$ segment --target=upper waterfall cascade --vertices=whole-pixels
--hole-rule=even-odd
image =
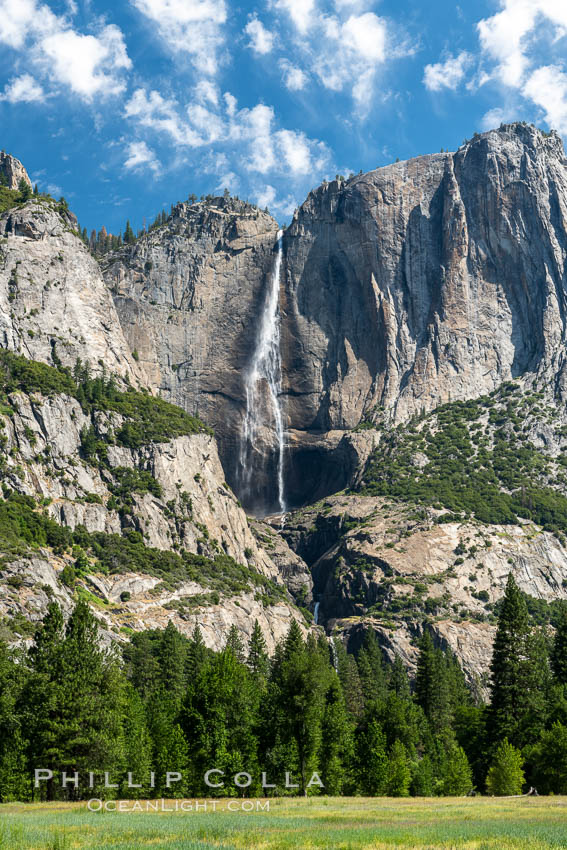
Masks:
[[[245,492],[252,493],[255,464],[266,462],[258,448],[258,439],[261,429],[266,426],[273,430],[274,450],[276,454],[277,506],[282,514],[286,511],[284,473],[284,428],[281,401],[282,376],[280,346],[281,319],[279,305],[279,295],[283,248],[283,230],[277,233],[277,252],[269,284],[250,368],[245,376],[246,410],[241,436],[240,465],[242,482]]]

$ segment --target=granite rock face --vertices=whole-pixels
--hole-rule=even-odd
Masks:
[[[214,437],[207,433],[193,434],[133,449],[109,444],[105,464],[86,460],[81,450],[81,435],[92,422],[75,399],[61,394],[50,397],[13,392],[6,400],[13,413],[0,415],[0,433],[2,437],[2,482],[8,489],[37,499],[49,517],[72,529],[82,526],[88,531],[117,535],[140,532],[146,546],[163,551],[186,551],[212,559],[224,553],[269,580],[281,591],[277,600],[264,601],[252,585],[237,593],[221,591],[212,600],[209,586],[193,581],[174,587],[161,587],[159,578],[141,573],[98,574],[95,569],[79,580],[82,585],[105,603],[96,609],[108,633],[120,635],[120,629],[164,628],[170,618],[183,633],[189,634],[199,622],[208,645],[220,649],[233,623],[248,637],[257,618],[271,647],[285,634],[293,618],[305,629],[305,618],[294,604],[294,595],[303,604],[309,601],[312,581],[306,565],[270,527],[257,522],[252,529],[236,497],[225,483]],[[35,621],[45,613],[50,598],[44,589],[47,584],[67,612],[72,606],[71,594],[58,578],[60,570],[74,559],[69,556],[56,556],[46,550],[40,555],[9,560],[0,569],[0,585],[8,593],[0,604],[0,616],[21,614]],[[117,472],[125,470],[150,474],[159,486],[159,493],[133,493],[131,507],[125,513],[114,497]],[[96,413],[96,428],[99,436],[121,426],[120,415]],[[21,578],[23,588],[8,592],[6,585],[12,575]],[[126,604],[119,598],[122,592],[130,594]]]
[[[352,428],[378,405],[386,408],[394,419],[401,420],[450,399],[475,397],[495,388],[504,380],[530,372],[555,379],[564,393],[565,300],[565,262],[567,251],[567,164],[561,140],[556,134],[545,135],[533,127],[515,124],[476,137],[453,153],[424,156],[391,165],[346,181],[328,183],[310,194],[284,235],[286,257],[284,353],[288,424],[301,430]]]
[[[30,179],[25,168],[19,160],[3,151],[0,151],[0,176],[4,178],[8,189],[15,190],[19,189],[20,181],[23,180],[28,186],[32,186]]]
[[[454,650],[470,681],[484,689],[495,631],[494,605],[503,596],[508,575],[512,571],[521,591],[546,602],[567,597],[567,550],[565,542],[527,520],[516,526],[485,525],[471,521],[437,523],[441,511],[369,496],[340,494],[289,516],[284,535],[290,546],[310,565],[314,581],[313,595],[319,602],[319,620],[330,633],[341,634],[352,650],[360,646],[366,628],[374,628],[386,655],[400,654],[409,667],[414,668],[418,652],[417,643],[426,622],[438,645]]]
[[[52,364],[59,362],[72,368],[78,359],[90,363],[94,373],[103,370],[127,378],[134,384],[146,384],[145,378],[127,346],[111,296],[102,278],[98,264],[76,234],[76,218],[54,202],[43,199],[32,199],[22,207],[16,207],[0,215],[0,345],[30,358]]]
[[[221,448],[221,456],[229,483],[236,488],[242,471],[239,467],[239,445],[246,405],[245,376],[252,358],[269,276],[274,264],[278,225],[272,217],[245,203],[231,199],[217,198],[199,204],[183,203],[176,206],[166,224],[150,232],[136,243],[104,258],[102,264],[105,279],[112,293],[123,331],[132,350],[136,350],[151,386],[166,398],[193,413],[197,412],[215,431]]]

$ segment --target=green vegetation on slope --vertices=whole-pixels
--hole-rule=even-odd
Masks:
[[[196,581],[209,589],[233,596],[252,589],[267,605],[284,597],[284,591],[273,582],[249,567],[238,563],[226,554],[218,555],[213,559],[183,551],[179,553],[160,550],[146,546],[140,533],[132,530],[124,536],[99,532],[89,534],[81,525],[74,530],[60,525],[38,509],[32,497],[18,494],[5,488],[5,499],[0,499],[0,556],[5,564],[42,547],[49,547],[57,554],[69,553],[74,546],[79,546],[94,560],[93,571],[114,574],[133,571],[158,577],[166,587],[173,588],[187,581]]]
[[[179,436],[202,432],[212,433],[201,421],[178,407],[148,393],[131,389],[124,391],[119,390],[114,379],[103,376],[91,377],[89,367],[78,362],[73,371],[61,366],[55,367],[31,360],[3,349],[0,353],[0,400],[5,402],[7,394],[18,390],[28,394],[36,392],[48,396],[64,393],[77,399],[86,414],[96,411],[114,412],[123,416],[126,420],[114,435],[117,443],[135,449],[152,442],[164,442]]]
[[[476,400],[446,404],[422,419],[384,435],[379,447],[370,457],[360,488],[363,494],[393,497],[404,501],[430,505],[450,511],[442,520],[472,517],[485,524],[514,524],[521,518],[532,520],[548,531],[567,532],[567,498],[549,485],[565,486],[564,468],[567,463],[567,455],[562,455],[554,462],[530,442],[528,434],[533,420],[549,422],[549,415],[541,403],[541,393],[522,396],[518,387],[510,382],[491,395]]]
[[[0,186],[0,213],[12,208],[20,202],[20,193],[16,190],[12,190],[4,186]]]

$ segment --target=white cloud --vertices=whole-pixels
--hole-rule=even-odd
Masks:
[[[545,120],[547,124],[562,133],[567,133],[567,75],[562,68],[555,66],[543,66],[533,72],[524,86],[523,94],[528,97],[543,110]]]
[[[284,198],[278,198],[277,190],[271,184],[267,184],[256,189],[253,196],[255,197],[257,206],[261,208],[268,208],[272,215],[290,217],[298,206],[298,202],[292,195],[288,195]]]
[[[259,207],[263,208],[268,207],[272,204],[276,197],[276,189],[271,185],[267,183],[256,195],[256,202]]]
[[[155,174],[160,168],[160,164],[155,154],[144,141],[129,143],[127,147],[127,157],[124,163],[124,167],[129,170],[133,170],[145,167],[151,169]]]
[[[61,197],[63,194],[63,190],[58,184],[49,183],[47,187],[48,193],[55,197]]]
[[[386,29],[384,20],[379,18],[373,13],[368,12],[359,16],[350,16],[343,26],[341,36],[348,48],[369,62],[383,62],[386,54]]]
[[[277,144],[286,164],[294,175],[299,174],[308,174],[312,167],[312,151],[309,141],[305,135],[296,131],[284,130],[280,130],[276,135]]]
[[[235,172],[230,171],[225,173],[222,173],[218,183],[215,189],[218,192],[223,192],[226,188],[232,195],[239,191],[240,183],[239,178]]]
[[[250,39],[248,47],[258,54],[265,55],[271,52],[274,45],[274,37],[273,33],[266,29],[262,23],[258,18],[254,17],[246,24],[245,31]]]
[[[481,129],[485,131],[493,129],[503,123],[507,123],[513,121],[515,116],[515,112],[504,107],[495,107],[484,114],[481,120]]]
[[[60,28],[62,19],[57,18],[46,5],[38,5],[35,0],[0,0],[0,42],[14,49],[22,48],[30,36],[36,36],[55,31]]]
[[[299,91],[304,89],[308,82],[308,75],[301,69],[293,65],[286,59],[280,61],[279,65],[282,71],[284,84],[289,91]]]
[[[175,145],[197,147],[203,143],[201,137],[185,122],[181,118],[178,113],[178,104],[173,100],[164,99],[160,93],[154,90],[149,93],[144,89],[137,89],[125,107],[125,113],[127,117],[136,119],[139,124],[146,128],[169,135]]]
[[[58,32],[43,39],[38,46],[45,67],[57,81],[66,85],[75,93],[87,99],[92,99],[94,95],[106,96],[119,94],[126,88],[122,78],[116,75],[118,71],[130,68],[132,64],[128,56],[121,31],[114,25],[108,25],[96,36],[79,34],[72,30]]]
[[[287,12],[291,18],[293,23],[301,34],[305,34],[310,27],[313,21],[315,10],[315,0],[276,0],[275,7]]]
[[[122,33],[118,27],[110,25],[99,28],[94,33],[84,34],[73,29],[66,17],[55,15],[47,5],[37,3],[37,0],[0,0],[0,43],[17,50],[25,51],[26,60],[53,86],[63,85],[86,100],[92,99],[94,95],[104,97],[120,93],[124,88],[123,72],[131,67]]]
[[[273,108],[261,103],[251,108],[238,109],[237,100],[228,92],[218,99],[216,106],[210,102],[206,105],[193,97],[184,108],[174,100],[164,98],[157,92],[138,89],[126,105],[124,113],[140,127],[162,135],[179,150],[186,148],[209,148],[216,152],[206,167],[227,178],[243,168],[252,174],[279,174],[297,180],[311,174],[321,175],[330,161],[330,152],[322,142],[309,138],[300,131],[277,127]]]
[[[312,2],[301,0],[276,0],[274,8],[287,11],[295,27],[293,39],[293,62],[290,57],[280,61],[286,87],[291,90],[300,90],[305,87],[308,77],[306,72],[318,79],[324,88],[337,92],[350,91],[357,106],[359,115],[367,112],[374,94],[377,73],[387,59],[405,55],[410,51],[406,46],[395,46],[386,19],[364,9],[369,3],[357,2],[335,2],[335,13],[324,12]]]
[[[565,50],[555,46],[567,36],[567,4],[562,0],[500,0],[500,12],[481,21],[477,24],[480,43],[484,58],[493,63],[489,73],[484,73],[482,83],[494,80],[503,85],[508,90],[529,100],[539,108],[545,121],[559,130],[567,131],[567,78],[564,64]],[[541,63],[545,55],[545,64]]]
[[[202,73],[211,76],[216,74],[219,62],[218,54],[224,42],[224,33],[223,29],[227,16],[225,0],[131,0],[132,4],[155,25],[159,34],[172,51],[176,53],[187,53],[192,57],[193,65]]]
[[[463,80],[466,70],[470,65],[472,61],[472,57],[467,51],[463,51],[456,56],[449,56],[446,61],[427,65],[424,70],[424,76],[423,81],[426,88],[431,91],[439,91],[444,88],[455,90]]]
[[[45,98],[45,94],[42,87],[37,82],[30,74],[24,74],[19,77],[12,79],[6,86],[2,95],[0,95],[0,100],[5,100],[11,103],[26,102],[42,102]]]
[[[567,5],[561,0],[500,0],[501,11],[489,18],[481,20],[477,25],[482,49],[497,62],[495,73],[504,85],[516,87],[520,85],[530,64],[529,49],[530,49],[529,36],[544,18],[555,28],[556,37],[563,37],[567,28]]]

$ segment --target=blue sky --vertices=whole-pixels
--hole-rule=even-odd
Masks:
[[[456,3],[445,0],[267,0],[240,2],[223,0],[0,0],[0,146],[22,160],[42,189],[66,196],[82,225],[120,232],[128,216],[136,228],[190,194],[222,193],[223,188],[268,208],[283,222],[322,179],[446,148],[454,150],[466,136],[518,118],[567,133],[567,0],[479,0]]]

